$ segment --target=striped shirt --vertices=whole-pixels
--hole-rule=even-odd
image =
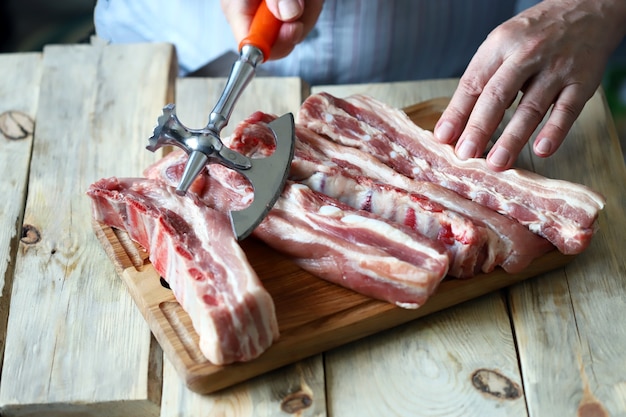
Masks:
[[[397,81],[460,76],[476,50],[491,30],[520,10],[538,1],[526,0],[326,0],[316,26],[302,43],[286,58],[263,64],[263,70],[274,75],[300,77],[312,85]],[[159,41],[173,43],[176,48],[182,75],[197,69],[227,52],[236,50],[237,45],[217,0],[98,0],[94,14],[94,19],[98,36],[111,42],[118,43]]]

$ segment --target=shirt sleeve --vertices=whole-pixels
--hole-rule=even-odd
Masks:
[[[97,36],[112,43],[165,42],[175,44],[181,75],[191,72],[228,51],[237,49],[234,37],[217,0],[98,0],[94,10],[94,23]]]

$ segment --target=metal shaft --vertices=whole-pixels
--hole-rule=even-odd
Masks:
[[[176,191],[179,194],[184,195],[195,179],[209,161],[211,155],[206,150],[216,146],[216,141],[219,145],[219,149],[212,149],[222,157],[226,156],[226,161],[236,165],[238,161],[229,161],[232,151],[226,155],[222,155],[226,149],[222,144],[220,139],[220,132],[228,123],[235,105],[245,88],[254,77],[257,64],[263,62],[263,53],[257,48],[250,45],[244,45],[241,50],[239,59],[234,63],[224,89],[214,108],[210,114],[207,126],[204,130],[212,137],[210,146],[199,142],[197,147],[190,146],[191,150],[188,161]],[[240,169],[243,163],[239,163]]]
[[[209,116],[208,128],[219,134],[220,131],[227,125],[235,105],[238,99],[255,74],[256,66],[263,61],[263,53],[257,48],[250,45],[244,45],[241,50],[239,59],[233,65],[228,79],[223,91],[214,108]]]

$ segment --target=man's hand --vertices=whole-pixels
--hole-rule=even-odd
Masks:
[[[272,49],[270,59],[279,59],[289,54],[297,44],[301,42],[313,28],[322,10],[323,0],[266,0],[268,9],[280,20],[284,22],[281,28],[277,39]],[[254,15],[261,2],[260,0],[221,0],[221,6],[238,43],[247,36]]]
[[[507,110],[521,91],[521,98],[512,118],[486,157],[488,166],[495,171],[505,170],[513,165],[519,153],[548,112],[552,108],[533,145],[534,153],[541,157],[551,156],[562,143],[577,117],[600,84],[608,58],[626,33],[626,2],[619,0],[546,0],[498,26],[479,48],[463,75],[450,103],[435,127],[435,137],[442,143],[456,143],[456,154],[463,159],[481,156]]]

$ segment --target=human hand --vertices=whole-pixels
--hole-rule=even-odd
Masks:
[[[511,167],[524,146],[552,106],[551,110],[533,145],[533,152],[542,158],[552,155],[562,143],[577,117],[600,84],[608,58],[626,33],[626,3],[622,0],[545,0],[495,28],[477,51],[462,77],[449,105],[443,113],[434,130],[435,138],[443,143],[456,143],[455,152],[462,159],[481,156],[507,110],[521,91],[522,96],[512,118],[488,154],[487,163],[492,170],[501,171]]]
[[[322,10],[323,0],[266,0],[267,6],[274,16],[283,22],[277,39],[272,49],[269,59],[279,59],[289,54],[297,44],[301,42],[313,28]],[[238,43],[247,36],[253,18],[262,0],[221,0],[221,7],[230,25]]]

